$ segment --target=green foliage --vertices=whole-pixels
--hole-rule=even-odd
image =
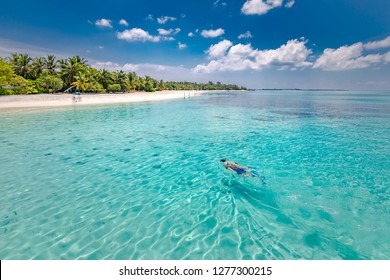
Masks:
[[[28,80],[31,84],[36,90],[35,93],[47,93],[48,91],[44,88],[42,87],[38,81],[39,80]]]
[[[14,72],[11,65],[8,63],[2,58],[0,58],[0,85],[3,84],[7,85],[8,84],[9,84],[11,79],[14,75]]]
[[[141,91],[152,92],[166,90],[246,90],[246,88],[231,84],[226,84],[210,82],[206,83],[178,82],[168,81],[170,82],[159,81],[149,76],[141,77],[134,72],[126,73],[123,71],[110,72],[104,69],[100,70],[90,67],[85,59],[78,56],[74,56],[67,59],[63,59],[56,61],[56,57],[52,55],[34,59],[25,54],[15,54],[8,58],[9,63],[0,57],[0,84],[9,85],[15,84],[15,89],[10,91],[19,94],[53,92],[68,88],[73,84],[78,91],[89,92],[118,92]],[[8,90],[6,87],[2,92]]]
[[[32,58],[27,54],[18,54],[14,53],[10,59],[10,64],[11,64],[16,75],[22,76],[23,78],[28,79],[34,78],[32,63]]]
[[[62,80],[58,77],[54,75],[49,74],[49,72],[44,72],[37,81],[40,87],[41,87],[46,90],[44,91],[50,93],[51,93],[59,90],[63,88],[64,84]]]
[[[88,89],[89,92],[93,92],[100,93],[106,92],[106,89],[99,83],[95,81],[93,81],[90,85],[90,87]]]
[[[113,92],[119,92],[121,89],[121,85],[119,84],[109,84],[108,87],[108,91]]]
[[[14,94],[13,90],[7,89],[1,86],[0,87],[0,95],[10,95]]]
[[[54,55],[49,55],[45,58],[44,59],[44,65],[45,71],[49,72],[48,73],[53,75],[56,74],[56,69],[58,65],[58,61],[57,63],[56,58]]]
[[[60,75],[66,86],[74,85],[72,84],[78,80],[75,78],[81,74],[85,75],[88,70],[87,65],[87,61],[84,59],[79,57],[79,56],[75,56],[68,59],[63,60],[59,60],[60,70]]]
[[[34,86],[31,81],[28,80],[20,76],[16,76],[11,79],[10,84],[13,88],[14,93],[17,94],[31,94],[38,93],[38,91]]]

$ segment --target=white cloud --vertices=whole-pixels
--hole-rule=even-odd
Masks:
[[[295,3],[295,0],[291,0],[285,4],[286,9],[287,8],[291,8]]]
[[[154,19],[153,15],[151,14],[149,14],[146,18],[146,20],[150,20],[153,21]]]
[[[183,49],[187,48],[187,45],[179,42],[178,44],[178,48],[181,49]]]
[[[390,51],[388,52],[387,53],[383,55],[384,62],[386,63],[390,63]]]
[[[188,35],[188,37],[194,37],[196,35],[192,32],[189,32]]]
[[[104,46],[99,45],[98,48],[100,49],[104,49]]]
[[[360,42],[349,46],[343,46],[337,49],[333,49],[329,48],[325,49],[323,53],[316,61],[313,68],[318,68],[327,71],[339,71],[366,68],[379,63],[384,59],[385,59],[384,55],[376,54],[363,55],[364,44]]]
[[[369,43],[364,44],[364,48],[367,49],[371,50],[376,49],[385,48],[390,47],[390,36],[389,36],[383,40],[379,41],[367,42]]]
[[[146,31],[142,29],[138,28],[134,28],[130,30],[125,30],[122,32],[117,32],[117,38],[123,40],[125,40],[131,42],[140,41],[144,42],[148,41],[153,42],[159,42],[162,38],[159,36],[153,36],[151,35]]]
[[[216,7],[221,6],[227,6],[227,3],[222,1],[223,0],[217,0],[212,4]]]
[[[119,21],[119,24],[124,26],[128,26],[128,22],[126,20],[122,19]]]
[[[213,45],[206,51],[212,60],[207,64],[198,65],[192,70],[196,73],[207,73],[227,71],[239,71],[248,69],[259,70],[273,65],[286,68],[287,69],[308,67],[313,64],[307,60],[312,51],[306,48],[306,40],[291,40],[277,49],[263,50],[253,49],[250,43],[245,45],[241,44],[234,45],[229,41],[225,40],[215,45]]]
[[[168,21],[175,21],[176,19],[175,17],[165,16],[163,17],[157,18],[158,23],[160,24],[164,24]]]
[[[244,4],[241,9],[241,12],[246,15],[263,15],[267,13],[269,11],[275,8],[278,8],[283,6],[283,1],[285,0],[247,0]],[[296,0],[289,0],[285,5],[286,8],[290,8],[294,5],[295,1]]]
[[[253,36],[250,31],[246,31],[245,33],[239,35],[238,38],[239,39],[252,38]]]
[[[234,44],[230,41],[228,40],[224,40],[212,46],[205,52],[211,57],[220,57],[225,55],[227,50]]]
[[[220,28],[219,28],[215,30],[204,30],[201,32],[201,36],[205,38],[213,38],[218,37],[224,34],[225,33],[224,29]]]
[[[157,31],[158,31],[160,35],[164,36],[175,35],[177,34],[182,30],[179,28],[166,30],[166,29],[159,28],[161,29],[157,29]]]
[[[96,20],[95,25],[99,27],[108,28],[113,28],[113,26],[111,24],[112,21],[111,20],[102,18],[103,19],[100,19]]]

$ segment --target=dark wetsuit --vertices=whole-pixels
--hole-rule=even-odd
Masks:
[[[240,175],[247,173],[247,171],[245,169],[241,168],[233,168],[234,172],[235,170],[237,174]]]

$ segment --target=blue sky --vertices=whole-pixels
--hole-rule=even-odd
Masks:
[[[390,1],[386,0],[207,0],[190,1],[178,0],[154,1],[113,0],[108,2],[90,1],[24,1],[2,2],[0,14],[0,56],[7,56],[13,52],[28,53],[32,56],[54,54],[59,58],[76,55],[84,56],[92,66],[114,70],[134,71],[141,75],[149,75],[167,80],[213,81],[230,82],[254,88],[327,88],[362,89],[390,89]]]

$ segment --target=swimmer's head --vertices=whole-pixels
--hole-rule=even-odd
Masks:
[[[226,162],[226,159],[221,159],[220,162]]]

